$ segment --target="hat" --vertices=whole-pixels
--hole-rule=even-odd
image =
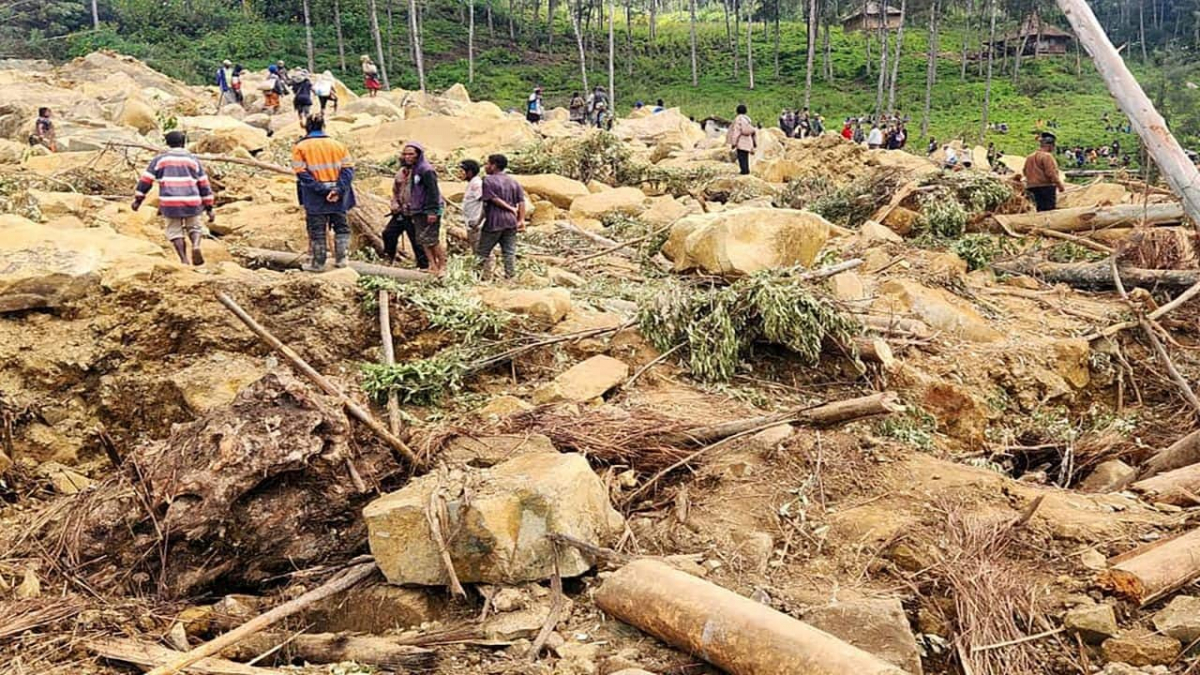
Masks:
[[[1056,137],[1053,133],[1047,132],[1043,132],[1040,136],[1039,140],[1043,143],[1056,143]]]
[[[229,59],[225,59],[223,62],[224,67],[225,66],[229,66],[233,64],[232,63]]]

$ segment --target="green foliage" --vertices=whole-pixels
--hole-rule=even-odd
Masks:
[[[797,354],[805,363],[814,364],[819,361],[822,344],[827,340],[846,346],[852,346],[852,339],[860,330],[859,324],[845,315],[829,300],[815,294],[806,283],[796,278],[793,270],[761,272],[741,279],[728,286],[698,288],[675,282],[658,289],[642,301],[639,313],[639,329],[659,350],[665,351],[684,344],[687,368],[699,381],[726,382],[736,373],[742,359],[756,342],[763,341],[782,346]]]
[[[439,403],[446,394],[459,391],[467,374],[473,353],[460,347],[444,350],[429,358],[407,361],[390,366],[366,362],[360,366],[363,376],[362,387],[365,392],[378,400],[386,399],[389,392],[396,391],[402,404],[433,405]]]
[[[820,215],[836,225],[853,228],[860,226],[881,206],[887,203],[902,181],[901,173],[888,169],[881,169],[861,177],[840,188],[826,177],[797,179],[789,182],[779,200],[781,206],[807,209]]]
[[[947,188],[940,188],[921,196],[921,217],[916,227],[920,232],[936,239],[954,239],[963,235],[968,221],[968,213]]]
[[[907,411],[901,414],[887,416],[875,425],[875,432],[880,436],[897,440],[919,450],[928,452],[934,449],[934,444],[936,428],[936,418],[919,407],[913,407]]]
[[[1104,253],[1082,246],[1073,242],[1061,242],[1051,247],[1046,253],[1047,260],[1060,263],[1081,262],[1095,262],[1107,257]]]
[[[993,210],[1013,197],[1013,192],[1009,185],[994,175],[975,171],[964,171],[952,172],[944,171],[933,174],[922,182],[922,186],[937,186],[946,189],[952,197],[960,203],[969,216]],[[933,192],[940,198],[946,195],[945,191]]]
[[[597,130],[588,132],[579,137],[538,142],[523,149],[510,158],[510,167],[515,174],[554,173],[586,183],[593,180],[617,186],[640,186],[647,184],[662,188],[666,192],[677,195],[686,194],[690,187],[708,180],[716,175],[711,169],[700,167],[688,169],[661,167],[632,159],[629,147],[611,133]]]
[[[995,258],[1015,252],[1015,247],[1011,240],[1007,237],[981,233],[974,233],[964,235],[950,243],[949,250],[957,255],[966,262],[970,270],[976,270],[988,267]]]
[[[384,277],[364,276],[359,279],[359,286],[363,293],[366,308],[374,310],[379,290],[387,290],[399,300],[418,308],[429,322],[431,328],[451,333],[462,345],[475,345],[483,339],[497,336],[512,318],[510,314],[488,307],[475,295],[469,292],[475,277],[470,256],[457,256],[451,259],[446,275],[439,283],[405,284]]]

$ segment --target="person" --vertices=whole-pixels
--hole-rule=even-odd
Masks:
[[[810,124],[809,119],[806,113],[801,113],[796,116],[796,122],[794,136],[796,138],[807,138],[810,134]]]
[[[811,120],[810,125],[810,134],[815,137],[823,135],[825,131],[824,124],[824,118],[819,115],[814,115]]]
[[[484,205],[482,200],[483,180],[479,163],[471,159],[466,159],[459,163],[460,177],[466,184],[462,204],[463,224],[467,233],[470,249],[473,253],[478,247],[484,216]]]
[[[245,70],[241,64],[235,64],[232,75],[232,86],[236,102],[240,105],[244,105],[244,95],[242,90],[243,82],[243,74]]]
[[[852,137],[852,141],[857,144],[861,144],[865,142],[866,137],[863,131],[861,121],[856,121],[854,125],[854,129]]]
[[[234,75],[233,63],[229,60],[225,59],[216,74],[216,83],[220,90],[220,95],[218,109],[227,105],[238,103],[236,92],[233,85]]]
[[[1119,155],[1121,151],[1121,147],[1119,139],[1114,139],[1111,146],[1111,155]]]
[[[877,149],[883,146],[884,139],[883,132],[878,124],[873,124],[867,138],[867,145],[869,149]]]
[[[273,64],[268,67],[268,75],[258,87],[263,92],[264,100],[263,107],[267,114],[273,115],[279,112],[281,96],[287,93],[287,88],[281,76],[278,66]]]
[[[313,84],[309,72],[302,68],[297,71],[296,76],[292,79],[293,105],[295,111],[302,126],[311,112],[313,101]]]
[[[937,143],[936,138],[931,136],[927,145],[927,156],[931,156],[937,151],[938,147]]]
[[[386,255],[394,257],[400,233],[411,228],[416,244],[423,248],[428,260],[428,272],[439,277],[444,274],[447,257],[445,245],[441,243],[440,221],[443,205],[436,172],[426,158],[423,146],[413,140],[401,148],[401,167],[393,181],[392,213],[402,216],[390,223],[383,233]]]
[[[348,263],[350,236],[347,212],[357,204],[353,188],[354,168],[352,159],[346,147],[326,134],[324,130],[325,123],[322,114],[309,115],[305,122],[306,135],[292,147],[292,167],[297,179],[297,198],[306,213],[306,226],[310,248],[310,261],[302,268],[307,271],[323,271],[327,257],[327,230],[332,228],[334,232],[335,267],[345,267]]]
[[[30,145],[41,145],[53,152],[57,152],[56,135],[53,122],[51,121],[52,113],[50,107],[40,107],[38,110],[38,117],[35,123],[34,134],[29,137]]]
[[[574,92],[570,100],[568,108],[570,121],[580,124],[586,123],[586,102],[579,92]]]
[[[1000,156],[1000,152],[996,147],[994,142],[989,142],[986,156],[989,164],[994,166],[996,163]]]
[[[529,122],[537,124],[543,119],[544,113],[544,109],[542,99],[542,86],[537,86],[529,96],[527,100],[526,109],[526,117]]]
[[[841,136],[846,140],[851,140],[853,137],[853,129],[851,120],[847,119],[844,123],[843,127],[841,131]]]
[[[313,92],[318,98],[320,106],[320,111],[323,116],[329,103],[333,103],[333,111],[336,115],[338,108],[338,100],[336,92],[335,80],[332,72],[326,69],[318,78],[312,87]]]
[[[1039,149],[1026,158],[1022,173],[1024,177],[1026,189],[1035,204],[1037,212],[1047,211],[1056,209],[1057,193],[1065,190],[1054,154],[1055,136],[1048,132],[1041,135]]]
[[[736,153],[740,174],[745,175],[750,174],[750,154],[756,149],[757,139],[757,131],[747,113],[747,108],[745,104],[739,104],[736,109],[737,115],[727,134],[727,142]]]
[[[485,270],[492,252],[496,245],[500,245],[505,274],[509,279],[516,275],[515,265],[516,259],[517,233],[525,229],[525,193],[520,184],[505,172],[508,164],[507,157],[501,153],[488,156],[485,168],[487,175],[482,184],[482,199],[484,207],[484,220],[476,253],[478,265]]]
[[[779,127],[780,129],[786,137],[791,137],[794,131],[795,119],[794,114],[787,108],[783,108],[779,117]]]
[[[597,85],[589,99],[589,113],[591,116],[593,124],[598,128],[603,128],[608,120],[608,108],[609,102],[606,90],[603,86]]]
[[[164,135],[169,150],[154,157],[138,181],[131,207],[133,211],[138,211],[155,182],[159,183],[159,213],[166,223],[166,234],[182,264],[203,265],[204,259],[201,250],[202,232],[200,214],[206,213],[210,223],[216,220],[213,212],[214,196],[210,182],[198,158],[185,149],[186,137],[182,131],[174,130]],[[189,259],[185,235],[191,246],[191,255]]]
[[[660,98],[656,100],[655,106],[651,112],[655,114],[662,112],[666,110],[665,105],[663,99]]]
[[[381,84],[379,78],[379,70],[368,55],[361,55],[361,67],[364,78],[364,85],[368,92],[368,97],[375,97],[381,88]]]
[[[952,170],[956,170],[958,168],[959,160],[956,150],[948,144],[943,146],[944,156],[944,168]]]

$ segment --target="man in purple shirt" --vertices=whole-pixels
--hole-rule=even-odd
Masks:
[[[484,220],[476,252],[478,265],[483,269],[496,245],[500,244],[506,277],[515,277],[516,235],[525,228],[525,194],[520,184],[505,172],[508,164],[507,156],[500,154],[493,154],[488,157],[485,167],[486,176],[483,181],[482,200],[484,207]]]

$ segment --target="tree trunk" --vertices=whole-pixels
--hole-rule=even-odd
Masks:
[[[97,0],[91,0],[91,9],[93,25],[93,30],[99,30],[100,26],[99,16],[98,11],[98,5]]]
[[[554,37],[554,22],[557,6],[556,0],[548,0],[547,26],[546,37],[548,51],[553,51]]]
[[[308,259],[308,255],[250,247],[239,247],[237,251],[239,257],[245,260],[246,264],[251,267],[261,266],[276,269],[299,269]],[[384,277],[404,282],[416,282],[427,281],[432,278],[429,274],[417,270],[351,260],[347,265],[361,275]]]
[[[738,77],[740,60],[740,38],[741,0],[731,0],[732,4],[733,24],[734,31],[733,32],[734,37],[733,46],[733,68],[735,81]]]
[[[831,16],[827,17],[822,21],[823,33],[823,73],[824,79],[828,82],[832,82],[834,78],[830,30],[831,20],[836,20],[838,11],[838,4],[835,0]]]
[[[415,64],[418,76],[419,87],[422,92],[426,92],[426,82],[423,58],[423,46],[421,36],[421,31],[416,0],[410,0],[409,7],[409,22],[412,42],[414,46]]]
[[[632,78],[634,73],[634,68],[633,66],[634,60],[631,15],[631,0],[625,0],[626,39],[627,65],[627,73],[628,77]]]
[[[1096,263],[1034,263],[1018,260],[1013,262],[995,263],[994,268],[998,271],[1016,274],[1028,274],[1051,284],[1063,283],[1081,289],[1106,290],[1114,287],[1110,263],[1106,262]],[[1186,289],[1200,281],[1200,270],[1151,270],[1125,267],[1120,269],[1122,281],[1128,287],[1133,286],[1162,289]]]
[[[867,14],[868,4],[864,0],[863,9],[863,27],[862,32],[864,37],[865,53],[865,69],[867,78],[871,78],[872,68],[871,41],[872,30],[869,22],[869,18]]]
[[[817,0],[809,0],[806,34],[807,43],[805,89],[803,103],[804,108],[810,108],[813,70],[815,60],[816,42]]]
[[[657,37],[657,20],[658,0],[650,0],[649,5],[649,37],[652,48],[656,54],[658,52]]]
[[[875,107],[875,115],[876,119],[880,118],[883,112],[884,96],[885,87],[888,74],[888,58],[889,54],[888,39],[888,33],[886,21],[880,21],[880,48],[879,71],[877,81],[877,93]]]
[[[939,44],[938,19],[939,15],[938,0],[932,0],[930,8],[930,19],[928,41],[926,87],[921,128],[921,135],[922,139],[928,136],[930,123],[932,90],[936,81]]]
[[[1145,0],[1139,0],[1138,14],[1139,26],[1139,40],[1142,58],[1142,63],[1148,63],[1148,58],[1146,44],[1145,29],[1144,8]]]
[[[568,5],[568,12],[571,16],[572,26],[576,41],[578,51],[581,76],[584,92],[588,90],[587,66],[585,48],[583,35],[581,31],[579,13]],[[583,0],[577,0],[581,7]]]
[[[1200,463],[1200,431],[1193,431],[1166,448],[1158,452],[1142,465],[1141,478],[1145,479],[1161,473]]]
[[[747,63],[748,81],[749,89],[753,90],[755,87],[753,61],[752,34],[753,19],[752,15],[753,7],[753,0],[746,0],[747,14],[746,20],[747,28]]]
[[[1144,606],[1189,583],[1200,575],[1200,555],[1196,555],[1200,542],[1200,529],[1194,529],[1184,534],[1164,539],[1145,545],[1109,560],[1109,569],[1101,574],[1100,584],[1122,597]]]
[[[1143,495],[1148,503],[1166,503],[1181,506],[1194,506],[1200,486],[1200,464],[1192,464],[1158,474],[1131,484],[1130,489]]]
[[[394,44],[396,37],[396,33],[394,30],[394,6],[400,0],[385,0],[387,3],[387,69],[395,73],[394,64]],[[409,39],[409,47],[410,55],[412,54],[411,35],[406,32],[406,35]],[[413,57],[415,62],[415,55]]]
[[[509,0],[508,25],[510,40],[511,41],[515,42],[516,36],[514,17],[516,11],[514,3],[514,0]]]
[[[474,43],[475,41],[475,0],[468,0],[468,82],[473,84],[475,73]]]
[[[689,7],[690,13],[689,17],[690,29],[691,74],[692,76],[692,86],[697,88],[698,84],[697,42],[696,15],[696,4],[697,0],[690,0]]]
[[[382,84],[385,89],[390,89],[389,81],[387,71],[385,64],[383,44],[380,33],[377,12],[376,0],[367,0],[371,30],[376,49],[376,56]]]
[[[1175,224],[1181,222],[1185,213],[1184,209],[1179,203],[1165,203],[1146,206],[1139,204],[1127,204],[1102,207],[1085,207],[1067,208],[1035,213],[996,215],[991,217],[1002,227],[1020,233],[1030,232],[1040,229],[1063,232],[1091,231],[1114,227],[1135,226],[1144,222],[1149,225]]]
[[[339,58],[340,71],[344,74],[347,69],[345,54],[344,39],[340,11],[340,0],[334,0],[333,5],[334,17]]]
[[[960,76],[962,80],[966,79],[967,72],[970,38],[970,21],[974,14],[974,0],[967,0],[967,13],[963,31],[961,59],[961,71]]]
[[[316,71],[315,63],[314,46],[309,5],[308,0],[302,0],[303,17],[305,26],[307,65],[309,72],[312,73]]]
[[[495,31],[492,7],[492,0],[486,0],[486,12],[489,36],[493,41],[495,38]]]
[[[774,75],[777,81],[781,73],[780,54],[780,22],[781,5],[780,0],[775,0],[774,13],[774,53],[773,57],[774,65]]]
[[[981,129],[980,138],[985,140],[987,130],[992,84],[993,71],[994,51],[991,46],[995,38],[996,13],[995,0],[991,0],[989,4],[989,23],[987,65],[987,72],[985,90],[985,95],[982,108],[981,119]]]
[[[895,51],[892,64],[892,70],[890,78],[887,111],[894,114],[895,109],[896,90],[899,66],[901,57],[904,31],[904,23],[906,19],[906,0],[901,0],[900,15],[900,26],[897,32]]]
[[[615,50],[614,37],[615,0],[609,0],[608,33],[608,74],[610,114],[615,114],[617,97],[615,87]]]

